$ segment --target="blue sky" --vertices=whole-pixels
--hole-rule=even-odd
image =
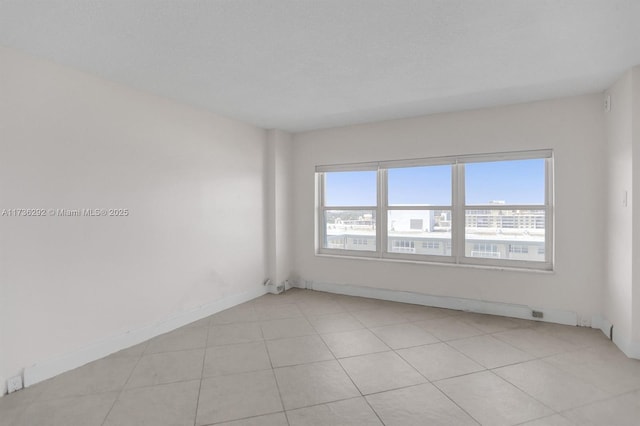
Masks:
[[[493,162],[466,164],[465,169],[465,175],[466,205],[485,204],[492,200],[502,200],[509,204],[544,204],[545,184],[545,159],[532,159],[528,160]]]
[[[544,204],[545,159],[540,159],[476,163],[465,165],[466,199],[467,205],[486,204],[493,200],[502,200],[509,204]],[[451,205],[451,165],[388,169],[389,205],[411,204]],[[365,171],[363,172],[334,172],[325,174],[325,201],[327,206],[341,206],[376,205],[376,171]]]

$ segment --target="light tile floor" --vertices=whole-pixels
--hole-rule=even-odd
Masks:
[[[10,395],[0,398],[0,425],[50,426],[151,425],[155,426],[252,425],[517,425],[596,425],[619,426],[640,424],[640,361],[626,358],[600,331],[310,291],[293,289],[282,295],[267,295],[217,314]]]

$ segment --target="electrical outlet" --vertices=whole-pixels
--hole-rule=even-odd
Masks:
[[[15,376],[8,379],[7,382],[8,389],[8,393],[10,393],[14,392],[23,388],[22,376]]]
[[[605,97],[604,104],[604,111],[606,112],[610,112],[611,110],[611,97],[612,96],[608,95]]]
[[[540,311],[533,310],[532,313],[532,317],[537,318],[543,318],[543,313],[544,312]]]

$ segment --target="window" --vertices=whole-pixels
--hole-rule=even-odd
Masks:
[[[415,245],[414,241],[398,240],[392,239],[391,242],[391,252],[410,253],[415,253]]]
[[[316,167],[318,186],[318,253],[384,258],[543,269],[552,270],[552,220],[553,216],[552,193],[552,151],[537,151],[424,159],[389,161],[354,165],[320,166]]]
[[[509,253],[514,253],[527,254],[528,252],[528,246],[522,245],[513,244],[509,245]]]
[[[376,239],[377,190],[377,170],[364,170],[362,171],[346,171],[328,172],[323,174],[321,200],[322,206],[322,222],[324,229],[323,235],[322,248],[346,252],[377,251]]]
[[[422,247],[428,249],[436,249],[440,248],[440,243],[436,241],[426,241],[422,243]]]
[[[471,252],[471,256],[473,257],[496,258],[500,258],[500,253],[498,249],[498,244],[482,243],[474,243],[473,248]]]

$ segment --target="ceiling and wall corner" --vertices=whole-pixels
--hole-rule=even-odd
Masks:
[[[494,1],[489,2],[460,0],[439,1],[397,0],[299,2],[295,0],[193,1],[158,2],[154,0],[113,1],[103,0],[1,0],[0,5],[0,44],[163,96],[202,107],[265,128],[301,131],[450,111],[464,110],[604,91],[626,70],[640,62],[640,2],[634,0]]]

